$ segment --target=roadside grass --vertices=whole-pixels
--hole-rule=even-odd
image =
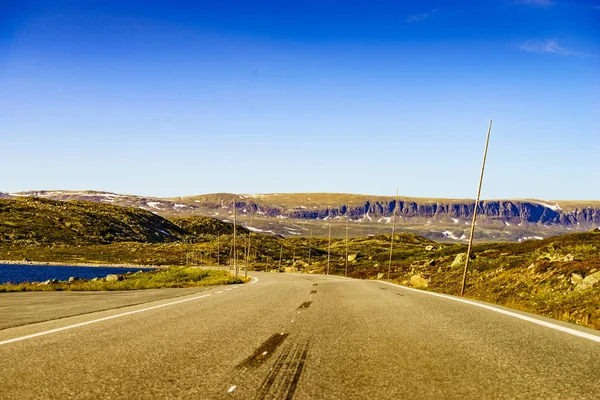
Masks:
[[[99,278],[95,280],[77,280],[72,282],[60,281],[47,283],[31,282],[16,284],[0,284],[0,292],[47,291],[111,291],[168,288],[181,288],[244,283],[249,280],[242,277],[236,277],[226,271],[218,270],[208,270],[192,267],[169,267],[145,272],[141,271],[119,275],[119,280],[108,280],[104,278]]]

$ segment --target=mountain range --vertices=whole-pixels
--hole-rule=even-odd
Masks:
[[[456,199],[399,197],[397,204],[394,197],[332,193],[305,193],[241,194],[221,193],[171,198],[160,198],[95,191],[42,190],[13,193],[0,193],[0,198],[11,198],[27,196],[66,201],[73,200],[83,200],[144,209],[165,217],[207,216],[230,222],[233,218],[234,203],[239,223],[256,232],[277,234],[289,237],[298,236],[328,236],[330,228],[333,237],[343,237],[347,231],[349,236],[362,236],[388,233],[392,227],[396,212],[396,230],[418,234],[433,240],[451,242],[462,242],[468,239],[470,226],[475,206],[475,200]],[[571,232],[589,231],[600,226],[600,201],[557,201],[530,199],[505,199],[501,200],[484,200],[479,203],[475,239],[479,241],[520,241],[540,239]]]

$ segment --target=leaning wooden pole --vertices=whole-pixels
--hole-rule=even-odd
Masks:
[[[389,260],[387,277],[388,281],[390,279],[391,269],[393,250],[394,236],[395,232],[396,218],[396,212],[398,204],[398,187],[396,191],[395,205],[393,211],[393,222],[391,240],[390,245],[390,249]]]
[[[236,216],[236,206],[235,197],[233,200],[233,252],[234,268],[235,272],[235,276],[238,277],[237,255],[236,242],[236,221],[237,223]]]
[[[478,205],[479,205],[480,196],[484,173],[485,166],[487,155],[488,148],[492,125],[492,120],[490,120],[488,130],[485,147],[479,182],[477,195],[475,204],[470,232],[470,236],[469,241],[464,270],[461,291],[461,297],[464,295],[466,284],[468,268],[472,246],[474,236],[474,232],[476,221]]]

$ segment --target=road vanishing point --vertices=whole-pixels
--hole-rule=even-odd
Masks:
[[[54,398],[111,399],[432,399],[597,399],[600,392],[600,334],[596,331],[492,305],[424,292],[386,283],[319,275],[252,272],[252,283],[214,287],[116,292],[41,292],[7,293],[0,294],[0,399]]]

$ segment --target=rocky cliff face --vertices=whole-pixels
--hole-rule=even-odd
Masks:
[[[590,207],[576,208],[567,212],[562,211],[559,206],[526,201],[501,200],[503,201],[484,201],[480,202],[477,213],[481,221],[493,222],[494,221],[517,225],[524,224],[561,225],[568,227],[581,227],[581,229],[589,229],[600,226],[600,208]],[[351,206],[341,205],[337,207],[329,207],[308,209],[304,208],[284,209],[274,206],[267,206],[251,201],[236,201],[236,208],[248,214],[259,214],[271,217],[281,217],[299,219],[330,219],[349,216],[351,220],[365,219],[382,222],[389,222],[389,218],[393,217],[396,201],[367,201],[363,204],[358,206]],[[399,218],[408,219],[419,218],[437,220],[445,218],[464,222],[471,222],[476,202],[466,203],[422,203],[411,201],[398,201],[396,213]],[[223,204],[202,203],[203,207],[218,209],[223,208]]]

